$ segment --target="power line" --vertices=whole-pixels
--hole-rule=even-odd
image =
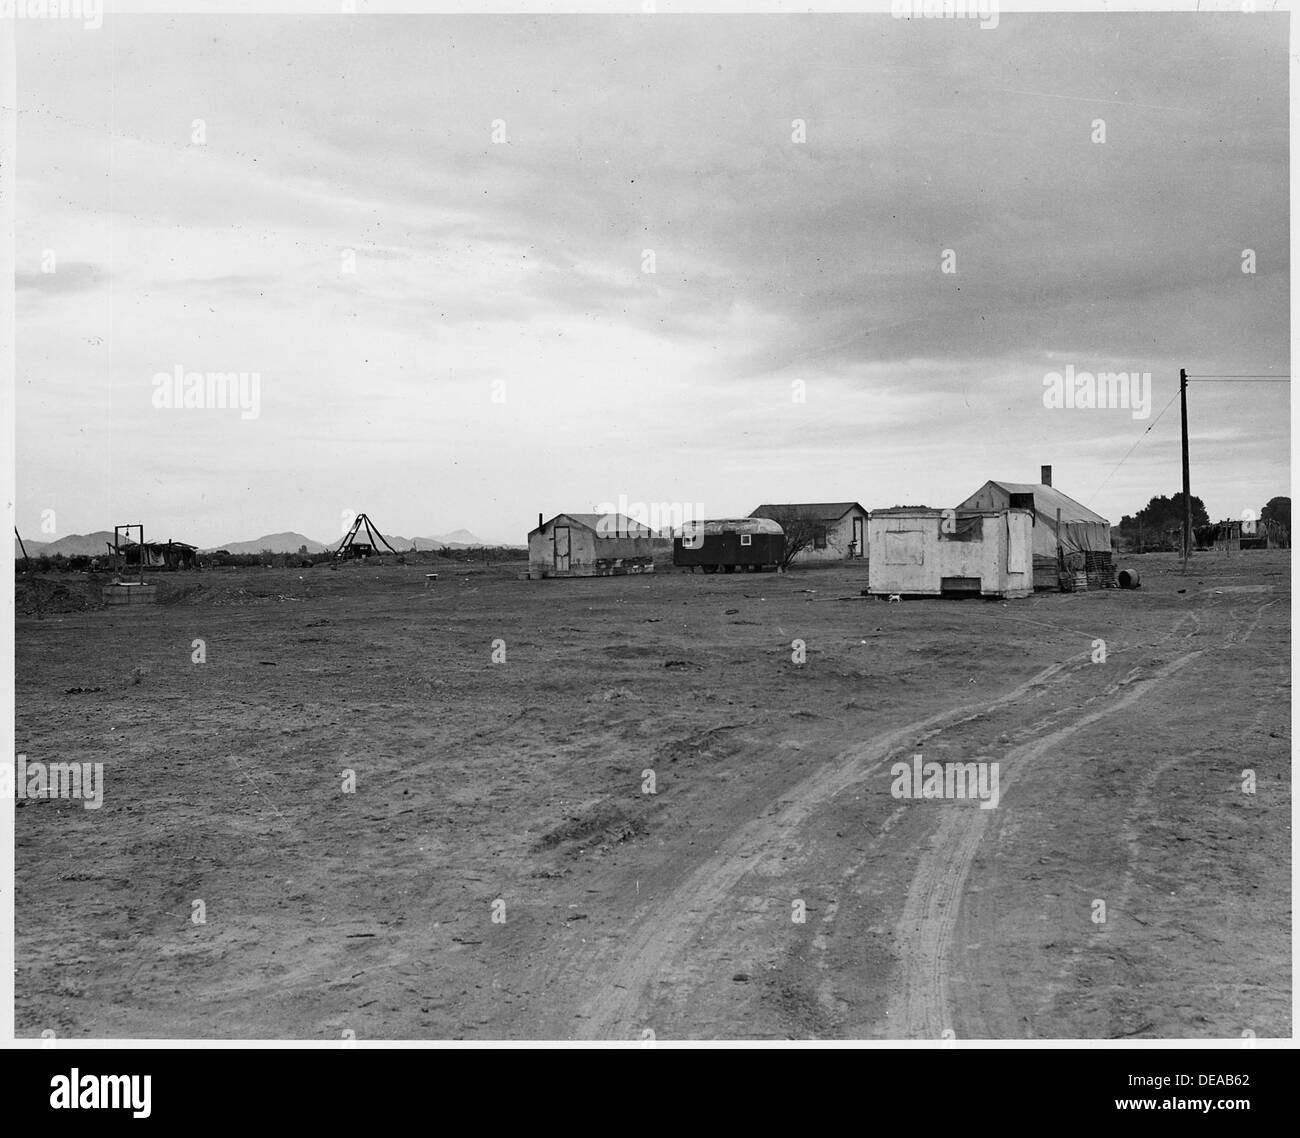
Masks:
[[[1179,395],[1179,391],[1174,394],[1142,434],[1138,438],[1130,449],[1092,494],[1085,505],[1090,504],[1100,493],[1109,480],[1128,459],[1153,428]]]
[[[1184,394],[1187,382],[1194,380],[1213,381],[1270,382],[1290,382],[1290,375],[1232,374],[1191,376],[1184,371],[1179,374],[1181,380],[1179,389],[1115,467],[1107,476],[1088,501],[1094,500],[1111,478],[1133,453],[1141,442],[1150,432],[1176,398]],[[1184,534],[1184,559],[1189,555],[1191,498],[1188,486],[1186,444],[1186,408],[1184,403],[1183,426],[1184,507],[1187,518]]]
[[[1290,373],[1263,374],[1259,373],[1228,373],[1189,375],[1185,369],[1180,369],[1180,390],[1182,415],[1181,430],[1183,496],[1183,540],[1182,544],[1183,572],[1186,573],[1192,552],[1193,528],[1190,484],[1189,439],[1187,404],[1187,389],[1189,382],[1199,381],[1254,382],[1290,382]]]

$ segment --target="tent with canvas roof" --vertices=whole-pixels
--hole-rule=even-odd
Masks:
[[[1110,584],[1108,577],[1113,576],[1110,522],[1052,486],[1050,466],[1043,466],[1041,483],[1033,484],[991,480],[957,506],[957,510],[998,510],[1017,507],[1030,508],[1034,511],[1033,542],[1035,588],[1057,588],[1059,568],[1087,573],[1092,584]],[[1058,547],[1065,565],[1058,567]]]

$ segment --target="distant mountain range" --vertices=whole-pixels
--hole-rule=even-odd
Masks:
[[[318,554],[337,547],[342,537],[327,545],[292,531],[263,536],[249,541],[224,543],[204,552],[220,549],[233,554],[256,553],[268,550],[274,553],[297,553],[304,545],[309,554]],[[435,550],[442,547],[465,548],[485,544],[469,531],[462,529],[443,536],[414,538],[414,546],[419,550]],[[401,553],[412,549],[412,540],[398,535],[383,534],[389,543]],[[366,541],[364,528],[358,536],[358,540]]]
[[[297,553],[304,545],[309,554],[319,554],[336,547],[341,539],[337,539],[328,546],[296,532],[288,531],[267,535],[247,541],[231,542],[201,550],[208,553],[219,549],[234,554],[256,554],[266,550],[276,553]],[[98,531],[87,535],[69,535],[51,542],[22,539],[28,555],[34,557],[44,554],[50,556],[104,555],[113,541],[113,531]],[[486,544],[469,531],[459,529],[447,534],[410,539],[397,535],[384,535],[394,548],[401,552],[409,551],[412,547],[424,551],[442,548],[466,549]],[[21,557],[23,553],[15,539],[14,556]],[[148,541],[161,540],[151,534],[145,534]],[[363,530],[360,540],[365,540]]]
[[[302,546],[306,546],[308,554],[317,554],[326,551],[325,545],[294,531],[287,531],[263,536],[253,540],[223,543],[201,551],[208,552],[223,550],[233,554],[255,554],[267,551],[274,553],[297,553]]]
[[[112,531],[98,531],[87,535],[72,534],[51,542],[34,541],[24,537],[23,542],[29,556],[34,557],[43,554],[51,556],[62,554],[66,556],[89,555],[102,555],[107,553],[107,546],[112,546],[114,535]],[[22,557],[22,551],[16,538],[14,544],[15,557]]]
[[[461,547],[480,546],[486,544],[469,530],[459,529],[446,534],[425,538],[418,537],[413,540],[420,549],[437,547],[443,545],[450,547]],[[396,539],[392,539],[396,545]]]

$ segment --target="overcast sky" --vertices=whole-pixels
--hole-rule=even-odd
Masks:
[[[888,17],[116,17],[94,32],[64,21],[22,22],[18,36],[18,528],[36,540],[142,520],[147,536],[210,545],[291,529],[332,541],[345,511],[366,510],[386,532],[424,536],[466,526],[484,539],[522,542],[539,514],[590,510],[605,502],[701,503],[706,516],[742,516],[762,502],[858,500],[868,507],[957,504],[990,478],[1030,481],[1050,462],[1057,487],[1114,520],[1181,486],[1176,375],[1289,373],[1287,15],[1002,15],[995,30],[969,20],[899,20]],[[1289,386],[1226,382],[1191,387],[1192,486],[1216,519],[1289,492]],[[1151,373],[1151,411],[1044,407],[1044,376],[1065,369]],[[155,408],[153,376],[182,370],[258,373],[260,411]],[[1172,398],[1174,403],[1109,482],[1105,479]],[[57,534],[39,532],[44,509],[55,510]]]

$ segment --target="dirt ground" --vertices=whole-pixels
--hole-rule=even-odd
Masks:
[[[1186,577],[1172,556],[1132,557],[1142,588],[999,601],[869,601],[863,565],[777,574],[518,581],[515,567],[444,566],[429,589],[421,565],[160,574],[167,604],[84,609],[74,583],[38,617],[20,595],[16,655],[17,749],[31,762],[103,762],[103,808],[41,797],[17,802],[17,1033],[66,1037],[299,1038],[943,1038],[1271,1037],[1291,1035],[1290,553],[1197,554]],[[890,766],[919,753],[928,761],[998,762],[1000,803],[894,798]]]

